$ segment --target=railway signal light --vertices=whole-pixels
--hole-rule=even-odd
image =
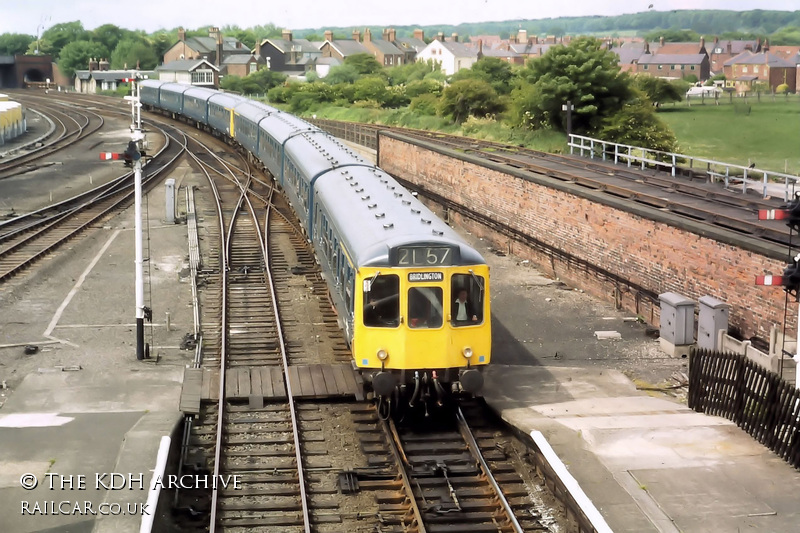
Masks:
[[[800,301],[800,254],[794,257],[793,262],[787,265],[782,275],[778,276],[768,275],[756,276],[756,285],[771,286],[782,286],[787,293],[793,296],[796,300]]]
[[[792,202],[780,209],[762,209],[758,211],[758,220],[787,220],[786,224],[794,231],[800,233],[800,196],[798,194]]]

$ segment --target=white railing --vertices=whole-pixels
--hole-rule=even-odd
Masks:
[[[762,197],[773,196],[782,196],[785,202],[794,197],[795,190],[799,190],[800,176],[760,169],[752,165],[748,167],[714,160],[620,144],[570,133],[569,138],[570,155],[577,151],[581,157],[597,158],[606,161],[612,161],[616,164],[625,164],[629,167],[654,168],[668,172],[674,178],[680,169],[687,169],[693,172],[705,172],[710,182],[723,181],[726,188],[739,189],[744,194],[749,189],[760,190]]]

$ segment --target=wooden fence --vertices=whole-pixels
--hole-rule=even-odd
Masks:
[[[690,355],[688,406],[695,411],[727,418],[735,423],[794,467],[800,469],[800,390],[781,379],[777,374],[765,369],[742,355],[699,349],[693,349]]]

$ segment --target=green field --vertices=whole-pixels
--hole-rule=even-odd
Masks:
[[[762,96],[760,103],[755,97],[746,99],[734,98],[732,105],[726,97],[719,105],[694,103],[690,106],[685,102],[663,107],[658,114],[675,132],[679,145],[679,152],[691,156],[702,157],[746,166],[752,163],[761,169],[783,172],[787,167],[790,174],[800,174],[800,100],[797,96],[781,97]]]

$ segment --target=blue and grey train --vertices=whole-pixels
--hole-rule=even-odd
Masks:
[[[479,392],[483,385],[482,371],[490,361],[491,341],[489,267],[479,253],[392,177],[319,128],[299,118],[262,103],[227,93],[181,84],[147,80],[140,83],[142,104],[149,110],[155,110],[206,129],[249,152],[271,174],[288,199],[315,250],[356,366],[378,396],[393,395],[439,397],[453,391]]]

